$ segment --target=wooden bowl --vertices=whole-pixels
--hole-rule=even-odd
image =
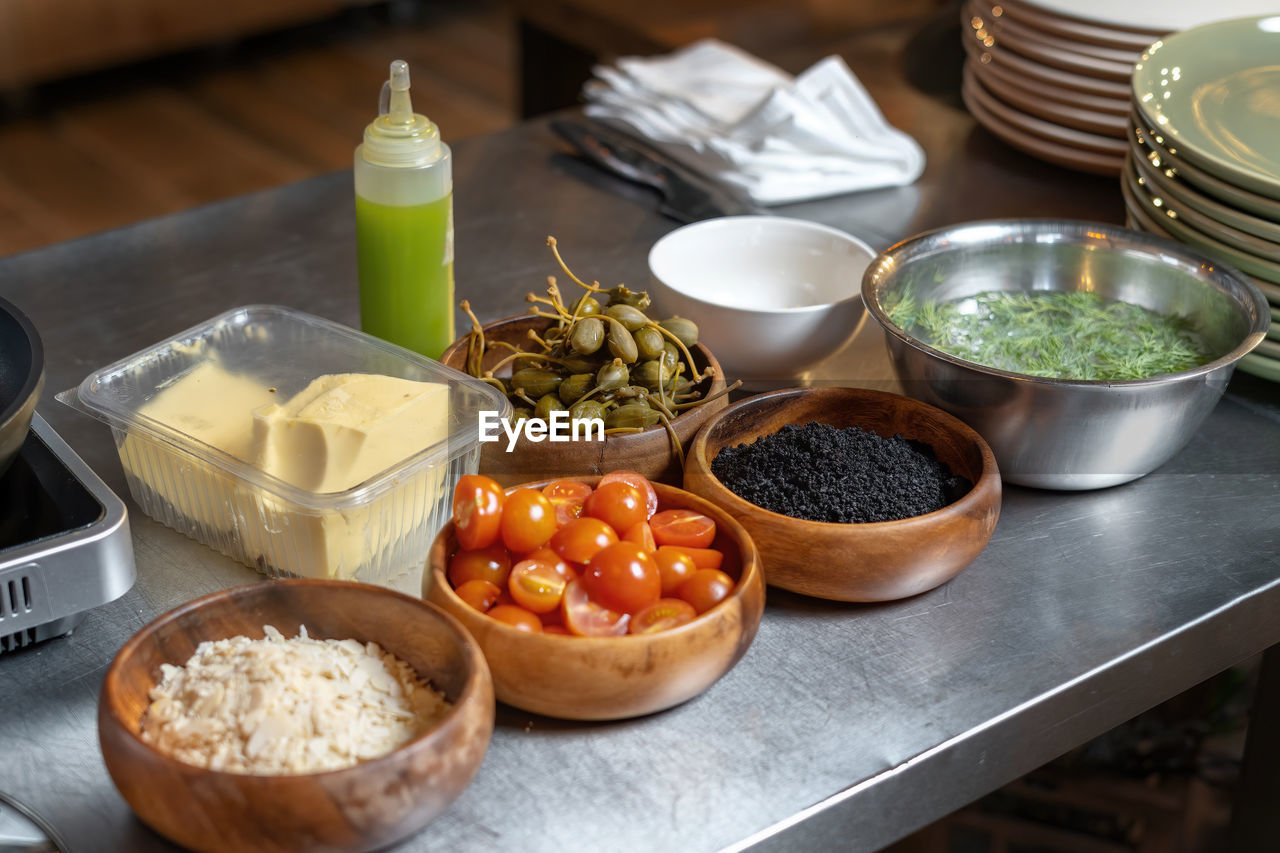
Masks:
[[[593,637],[525,633],[473,609],[458,597],[445,576],[448,558],[457,548],[451,523],[444,528],[433,543],[424,577],[424,596],[457,618],[475,638],[488,661],[498,700],[527,711],[571,720],[610,720],[634,717],[668,709],[705,691],[737,663],[753,640],[763,614],[764,584],[759,555],[747,531],[719,507],[677,488],[655,483],[661,509],[692,508],[716,520],[717,535],[713,546],[725,554],[723,569],[737,581],[729,598],[684,626],[655,634]],[[599,478],[576,478],[595,486]],[[530,485],[540,489],[547,481]]]
[[[944,583],[973,561],[989,540],[999,516],[1002,483],[992,451],[973,429],[940,409],[900,395],[856,388],[810,388],[779,391],[746,399],[719,413],[696,438],[687,459],[684,487],[720,506],[742,523],[760,548],[768,585],[831,600],[863,602],[891,600],[918,594]],[[766,510],[736,495],[711,473],[711,463],[722,448],[751,442],[788,424],[815,422],[842,427],[858,426],[884,436],[900,435],[928,444],[953,473],[966,477],[975,485],[967,495],[936,512],[896,521],[856,524],[827,523],[799,519]]]
[[[499,442],[482,443],[479,471],[506,485],[542,479],[597,475],[620,469],[637,471],[654,481],[678,485],[683,477],[679,457],[666,429],[659,425],[639,432],[606,436],[605,441],[577,441],[569,443],[531,442],[522,435],[510,453],[505,433]],[[530,329],[543,334],[554,322],[546,318],[524,315],[504,319],[483,326],[486,342],[502,341],[518,346],[526,346]],[[693,408],[673,419],[672,426],[686,452],[694,436],[713,414],[724,409],[728,403],[727,394]],[[710,351],[699,344],[690,349],[699,368],[712,367],[715,374],[700,387],[705,397],[724,391],[726,384],[721,367]],[[464,336],[450,346],[441,357],[441,362],[465,373],[468,338]],[[499,348],[485,352],[484,368],[489,369],[510,352]]]
[[[478,647],[454,619],[426,602],[380,587],[350,582],[300,579],[274,581],[220,591],[184,604],[143,627],[117,654],[105,678],[99,704],[99,735],[105,764],[119,791],[145,824],[177,844],[203,851],[366,851],[382,848],[416,832],[443,811],[465,788],[482,762],[493,728],[495,710],[490,675]],[[438,726],[387,755],[346,769],[302,775],[259,776],[213,771],[175,760],[140,739],[139,726],[162,663],[184,665],[201,641],[242,635],[260,639],[267,623],[292,638],[304,624],[312,637],[373,641],[409,664],[455,705]]]

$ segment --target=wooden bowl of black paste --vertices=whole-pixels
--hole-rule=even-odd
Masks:
[[[716,414],[698,435],[687,457],[683,487],[723,507],[748,530],[760,551],[768,585],[826,599],[860,602],[886,601],[918,594],[945,583],[975,559],[989,541],[998,519],[1002,484],[992,450],[972,428],[940,409],[901,395],[857,388],[806,388],[779,391],[748,398]]]

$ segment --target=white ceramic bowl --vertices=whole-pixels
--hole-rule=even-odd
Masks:
[[[865,313],[859,293],[861,276],[877,253],[860,240],[834,228],[802,220],[771,216],[738,216],[706,220],[681,227],[658,240],[649,252],[650,293],[658,317],[683,316],[699,324],[701,342],[716,354],[729,380],[742,379],[748,386],[761,380],[791,379],[840,350],[853,335]]]

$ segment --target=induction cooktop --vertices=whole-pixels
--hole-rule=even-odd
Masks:
[[[136,574],[126,506],[37,413],[19,454],[0,479],[0,654],[68,633],[80,623],[88,611],[118,598],[132,586]]]

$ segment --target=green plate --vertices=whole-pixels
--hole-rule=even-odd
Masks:
[[[1171,152],[1230,182],[1272,198],[1280,199],[1280,117],[1280,27],[1276,16],[1219,21],[1176,33],[1152,45],[1135,66],[1132,83],[1134,101],[1145,119],[1161,131]]]
[[[1238,369],[1255,376],[1276,382],[1280,382],[1280,360],[1267,358],[1254,353],[1250,353],[1242,358],[1237,364]]]
[[[1125,168],[1121,188],[1127,199],[1137,206],[1138,210],[1175,239],[1191,246],[1210,256],[1274,285],[1280,285],[1280,265],[1231,246],[1188,225],[1185,221],[1165,214],[1163,201],[1152,196],[1143,184],[1139,183],[1137,174],[1131,165]]]

